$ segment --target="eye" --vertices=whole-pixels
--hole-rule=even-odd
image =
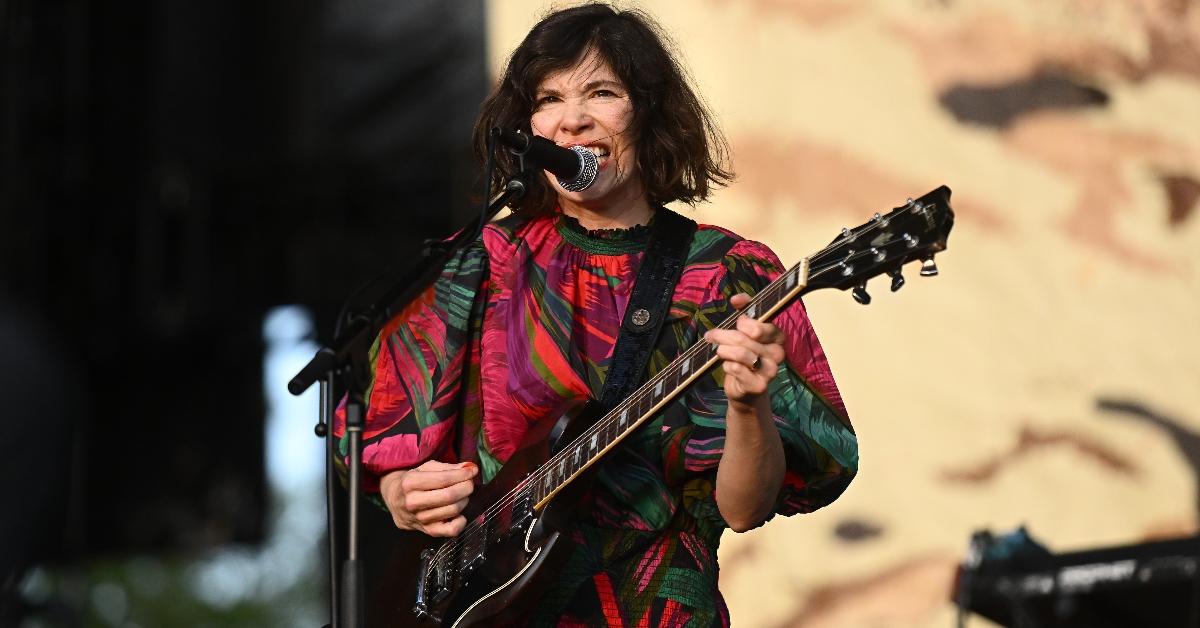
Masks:
[[[534,104],[534,111],[538,110],[548,105],[560,102],[562,101],[558,96],[550,95],[543,95],[536,98]]]
[[[599,89],[593,92],[593,97],[604,98],[615,98],[619,97],[616,93],[611,90],[607,89]]]

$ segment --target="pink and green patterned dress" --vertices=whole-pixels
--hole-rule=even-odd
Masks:
[[[363,456],[367,489],[378,489],[378,477],[392,470],[415,467],[428,460],[478,463],[481,482],[491,481],[534,423],[557,420],[566,402],[600,395],[616,338],[650,231],[647,227],[589,232],[568,216],[511,216],[488,225],[474,244],[459,253],[423,297],[387,324],[371,351],[374,378],[368,392]],[[719,366],[697,381],[649,423],[628,438],[599,465],[590,501],[593,507],[570,537],[576,548],[567,565],[528,623],[537,626],[728,626],[728,611],[718,588],[717,547],[726,525],[714,501],[715,476],[723,446],[726,403]],[[774,510],[784,515],[813,511],[833,501],[846,489],[858,467],[857,442],[821,347],[798,299],[773,321],[787,333],[787,363],[771,386],[772,405],[786,453],[787,473]],[[754,294],[784,269],[769,248],[713,226],[700,225],[694,236],[670,312],[649,367],[652,375],[733,312],[728,298],[740,292]],[[339,411],[334,435],[344,433]]]

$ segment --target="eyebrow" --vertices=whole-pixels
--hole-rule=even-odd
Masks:
[[[619,92],[626,89],[623,84],[616,80],[602,79],[588,82],[584,85],[582,91],[586,92],[603,87],[608,87],[617,88]],[[539,95],[553,95],[557,96],[562,94],[558,90],[552,89],[540,88],[535,93]]]

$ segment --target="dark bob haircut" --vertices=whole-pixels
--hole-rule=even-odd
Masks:
[[[680,201],[691,205],[708,198],[711,187],[727,184],[734,177],[727,165],[728,145],[706,109],[689,85],[685,74],[666,46],[653,21],[637,11],[619,11],[606,4],[587,4],[549,14],[534,26],[510,57],[497,86],[485,101],[473,130],[475,151],[481,162],[486,156],[488,132],[494,126],[531,133],[530,120],[538,86],[549,74],[575,66],[593,48],[628,88],[634,112],[630,133],[637,143],[636,156],[648,202],[658,204]],[[534,177],[527,195],[513,206],[517,211],[550,212],[558,205],[555,191],[542,176]],[[488,195],[498,193],[505,180],[517,172],[517,159],[506,150],[497,150]]]

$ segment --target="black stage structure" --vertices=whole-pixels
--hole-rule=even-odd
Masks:
[[[108,3],[91,0],[16,0],[0,3],[0,341],[13,357],[0,363],[0,402],[5,408],[4,475],[32,480],[7,484],[6,502],[32,504],[26,517],[4,519],[5,564],[165,551],[186,551],[262,540],[265,502],[261,325],[266,312],[279,304],[300,303],[312,309],[322,343],[331,342],[335,318],[347,300],[370,304],[428,237],[440,237],[478,211],[479,176],[469,148],[471,124],[488,87],[483,2],[278,0],[193,2],[169,0]],[[315,412],[294,419],[313,425]]]

